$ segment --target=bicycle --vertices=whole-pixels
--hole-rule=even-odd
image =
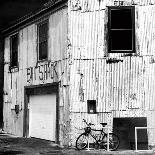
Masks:
[[[107,134],[104,130],[104,127],[108,124],[106,123],[99,123],[102,125],[102,129],[98,130],[94,129],[93,130],[91,126],[95,124],[90,123],[86,123],[88,122],[84,119],[83,120],[87,126],[83,129],[85,130],[84,133],[80,134],[77,139],[76,142],[76,148],[79,150],[86,149],[84,148],[88,147],[88,141],[90,136],[96,141],[92,143],[99,148],[107,150],[108,132]],[[109,133],[109,150],[112,151],[116,150],[119,146],[120,142],[118,136],[113,133]],[[92,134],[92,130],[93,131],[97,132],[97,131],[101,134]]]

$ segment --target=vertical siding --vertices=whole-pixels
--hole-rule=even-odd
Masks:
[[[82,131],[79,129],[83,127],[82,120],[84,118],[96,124],[100,122],[107,122],[112,128],[113,122],[113,118],[120,117],[147,117],[147,123],[148,127],[155,127],[152,119],[155,113],[155,102],[154,91],[155,87],[154,83],[155,71],[154,59],[155,53],[154,28],[154,22],[155,0],[150,0],[146,1],[140,0],[123,0],[123,6],[135,6],[135,28],[136,52],[130,56],[126,53],[112,54],[114,53],[107,53],[108,46],[107,39],[108,32],[107,31],[108,15],[107,6],[115,6],[114,1],[112,0],[99,1],[95,0],[87,0],[73,1],[69,0],[69,14],[68,12],[69,19],[69,30],[68,35],[70,40],[72,61],[71,68],[70,90],[71,102],[71,127],[72,125],[71,134],[72,141],[73,146],[77,135]],[[97,114],[87,114],[87,100],[97,100]],[[149,136],[149,144],[151,141],[151,136]],[[153,132],[148,131],[151,135]],[[76,135],[72,133],[76,131]]]
[[[112,129],[113,118],[120,117],[147,117],[147,122],[149,127],[154,127],[155,105],[154,89],[155,85],[154,79],[155,75],[155,63],[154,52],[155,48],[154,35],[154,20],[155,0],[124,0],[122,5],[134,5],[135,9],[136,53],[131,56],[123,53],[117,54],[107,54],[107,23],[108,21],[107,6],[114,6],[114,0],[107,0],[103,1],[93,0],[69,0],[68,7],[68,12],[66,8],[58,11],[51,15],[49,19],[49,61],[37,63],[37,28],[35,24],[26,27],[19,32],[20,43],[19,44],[19,71],[17,72],[9,73],[10,53],[10,48],[9,37],[5,39],[5,44],[4,89],[5,93],[4,110],[4,127],[6,131],[19,135],[22,135],[23,114],[24,100],[24,86],[45,84],[48,83],[59,82],[59,89],[60,119],[59,123],[60,127],[60,141],[63,143],[67,143],[71,138],[73,144],[77,135],[83,130],[77,130],[83,127],[82,119],[84,118],[96,124],[100,122],[107,122]],[[44,65],[50,63],[54,63],[56,74],[51,78],[39,80],[39,72],[37,72],[37,78],[31,79],[28,83],[27,78],[27,68],[32,67],[32,68]],[[91,115],[87,113],[87,100],[97,100],[97,114]],[[14,105],[19,104],[21,110],[18,116],[15,114]],[[152,141],[149,136],[149,142]]]
[[[85,103],[79,101],[80,97],[79,94],[80,94],[79,90],[82,90],[78,87],[82,87],[84,94],[84,102],[88,100],[94,100],[101,101],[101,103],[98,103],[98,110],[101,112],[105,112],[111,110],[122,110],[142,108],[146,107],[148,109],[153,110],[153,106],[152,101],[154,101],[153,93],[154,87],[153,81],[154,73],[154,64],[150,64],[147,60],[144,61],[142,57],[127,57],[119,62],[115,63],[108,63],[108,59],[86,60],[74,60],[71,70],[72,74],[71,79],[71,90],[75,90],[71,92],[72,100],[70,101],[76,102],[77,106],[76,107],[74,103],[72,109],[74,111],[78,111],[77,109],[84,112],[87,112],[86,106],[84,109],[80,109],[79,103],[82,106]],[[80,78],[84,79],[82,85],[80,85]],[[150,103],[145,106],[145,102]],[[144,102],[144,97],[147,98]],[[145,67],[148,70],[144,70]],[[150,94],[146,92],[152,93]]]
[[[83,59],[92,58],[103,57],[104,55],[104,53],[100,51],[103,50],[104,42],[104,24],[101,23],[104,23],[104,11],[96,12],[83,12],[81,13],[77,11],[72,11],[70,15],[69,13],[69,22],[71,29],[70,31],[71,35],[70,39],[72,47],[72,54],[73,58],[85,58]],[[102,35],[97,35],[100,34]]]
[[[154,35],[155,37],[155,15],[154,17],[155,11],[155,6],[153,5],[151,6],[140,6],[136,7],[137,16],[136,17],[137,23],[136,32],[137,44],[139,48],[138,51],[139,54],[144,56],[145,55],[154,55],[155,48],[154,44],[155,40]]]
[[[5,97],[4,104],[4,129],[6,132],[21,136],[23,135],[23,126],[24,94],[24,86],[37,85],[51,83],[55,82],[59,83],[60,117],[60,122],[59,120],[60,128],[60,142],[64,144],[68,142],[68,137],[67,133],[69,129],[69,123],[70,125],[69,117],[69,113],[65,113],[67,111],[69,112],[69,96],[68,92],[69,74],[69,67],[67,57],[68,56],[66,51],[67,47],[67,8],[65,8],[55,12],[49,16],[49,36],[48,61],[41,62],[37,63],[37,23],[27,26],[19,31],[19,70],[11,72],[9,71],[10,61],[10,36],[5,38],[5,48],[4,55],[5,59],[4,72],[4,93],[5,91],[4,99]],[[39,67],[50,64],[50,70],[51,72],[49,77],[42,80],[39,79]],[[33,68],[33,78],[28,81],[27,73],[29,68]],[[18,115],[15,112],[15,105],[19,105],[20,111]],[[45,67],[41,67],[42,73]],[[36,75],[34,75],[34,69],[36,72]],[[37,67],[36,71],[34,67]]]
[[[23,29],[19,32],[19,37],[20,41],[19,46],[19,69],[22,70],[23,70],[29,67],[35,66],[37,61],[37,51],[36,53],[37,45],[37,40],[36,36],[37,30],[35,29],[37,29],[35,24],[31,25]]]
[[[56,61],[64,59],[67,57],[66,52],[67,35],[67,9],[62,9],[55,13],[51,16],[50,15],[49,22],[49,53],[49,57],[51,61]]]

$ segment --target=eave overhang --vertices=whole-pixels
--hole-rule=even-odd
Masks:
[[[51,14],[51,13],[56,11],[64,7],[67,7],[67,4],[68,0],[53,0],[55,1],[51,1],[45,4],[44,5],[41,9],[35,12],[31,12],[31,13],[15,21],[8,26],[4,28],[1,30],[1,34],[4,36],[6,36],[12,33],[16,33],[14,32],[18,31],[23,28],[37,21],[44,16],[47,16]]]

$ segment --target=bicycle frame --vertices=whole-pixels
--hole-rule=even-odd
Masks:
[[[85,134],[88,136],[91,136],[95,141],[96,144],[100,144],[98,143],[103,142],[103,140],[106,136],[107,138],[107,133],[104,132],[102,128],[102,130],[98,130],[94,129],[93,130],[92,127],[90,132],[86,132],[85,130]],[[98,134],[94,134],[96,133],[92,134],[92,131],[96,131],[95,132],[99,131],[101,133]],[[107,141],[104,142],[107,143]],[[99,137],[98,138],[98,136],[99,136]]]
[[[88,124],[85,119],[82,120],[86,123],[87,127],[89,127],[90,129],[89,133],[88,131],[87,133],[85,129],[85,134],[89,136],[90,134],[91,136],[95,141],[98,145],[99,143],[100,139],[102,143],[104,141],[102,141],[107,135],[107,141],[104,143],[107,143],[107,151],[109,151],[109,128],[106,129],[108,129],[108,133],[105,133],[103,130],[104,129],[107,127],[103,127],[102,130],[101,130],[92,129],[91,126],[91,125],[95,125],[90,123]],[[93,131],[100,131],[101,133],[100,132],[100,137],[98,141],[96,137],[96,136],[91,133]],[[101,138],[102,135],[102,140]]]

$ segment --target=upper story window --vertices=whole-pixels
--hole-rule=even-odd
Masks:
[[[48,21],[44,21],[43,23],[38,24],[38,60],[46,60],[48,57]]]
[[[16,35],[11,36],[10,41],[10,45],[11,43],[10,48],[11,46],[10,51],[11,51],[10,54],[10,66],[11,68],[18,67],[18,34],[14,34]]]
[[[135,22],[134,7],[109,7],[109,23],[108,27],[109,31],[109,53],[134,53],[135,51],[135,34],[134,36],[135,30],[135,25],[134,27]]]

